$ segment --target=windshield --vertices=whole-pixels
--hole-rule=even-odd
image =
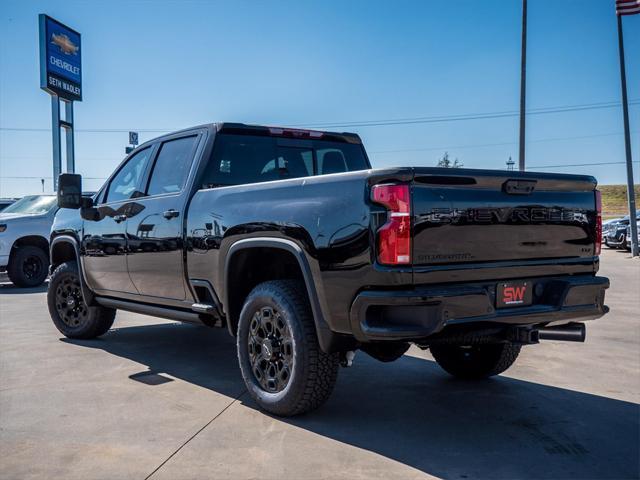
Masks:
[[[57,199],[55,196],[34,195],[30,196],[26,196],[12,204],[2,211],[2,214],[8,213],[15,214],[42,214],[46,213],[57,204]]]

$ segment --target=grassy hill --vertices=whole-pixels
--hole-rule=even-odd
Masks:
[[[627,197],[627,189],[626,185],[599,185],[598,188],[602,193],[603,213],[603,219],[622,216],[628,214]],[[640,185],[636,184],[634,187],[636,199],[636,207],[640,206]]]

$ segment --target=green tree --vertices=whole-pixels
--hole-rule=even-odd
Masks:
[[[452,162],[449,156],[448,152],[445,152],[442,158],[438,161],[437,165],[438,167],[449,168],[459,168],[463,167],[463,163],[458,160],[458,158],[455,158]]]

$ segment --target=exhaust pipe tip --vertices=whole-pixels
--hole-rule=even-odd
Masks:
[[[537,330],[539,340],[551,340],[562,341],[581,342],[585,342],[586,336],[586,328],[584,323],[569,323],[569,324],[551,327],[542,327]]]

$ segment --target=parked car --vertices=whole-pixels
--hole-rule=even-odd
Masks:
[[[9,206],[13,204],[17,200],[14,198],[0,198],[0,212],[1,212]]]
[[[55,213],[58,209],[55,195],[30,195],[22,198],[0,212],[0,271],[6,271],[10,280],[18,287],[32,287],[40,285],[44,282],[48,274],[49,258],[49,236]]]
[[[627,227],[625,237],[625,246],[626,250],[630,251],[632,250],[631,241],[632,237],[631,232],[631,226],[630,223]],[[637,222],[637,232],[639,244],[640,244],[640,222]]]
[[[41,285],[47,279],[49,264],[49,236],[54,217],[58,209],[56,195],[29,195],[18,200],[0,212],[0,272],[5,272],[13,284],[18,287],[33,287]],[[83,197],[91,197],[94,192],[84,192]]]
[[[110,330],[118,309],[227,329],[236,339],[241,373],[251,396],[261,408],[278,415],[295,415],[317,408],[329,397],[336,381],[339,365],[349,366],[358,349],[385,363],[400,358],[412,344],[431,351],[438,364],[453,376],[478,379],[500,374],[513,364],[523,346],[546,340],[585,341],[585,320],[599,318],[609,310],[603,302],[609,279],[597,276],[601,221],[600,197],[594,177],[544,173],[411,167],[372,169],[358,135],[226,123],[206,125],[167,135],[141,145],[122,162],[93,199],[81,200],[79,175],[61,175],[58,196],[60,209],[51,231],[51,275],[48,292],[49,311],[56,328],[69,338],[94,338]]]
[[[618,222],[622,220],[622,217],[618,218],[616,218],[608,220],[604,222],[603,221],[602,232],[602,241],[607,247],[611,248],[613,248],[608,245],[608,238],[609,232],[613,225],[618,223]]]
[[[612,248],[625,248],[627,235],[627,228],[630,223],[629,217],[628,215],[609,225],[606,242],[606,245]],[[636,221],[640,221],[640,211],[636,211]]]

